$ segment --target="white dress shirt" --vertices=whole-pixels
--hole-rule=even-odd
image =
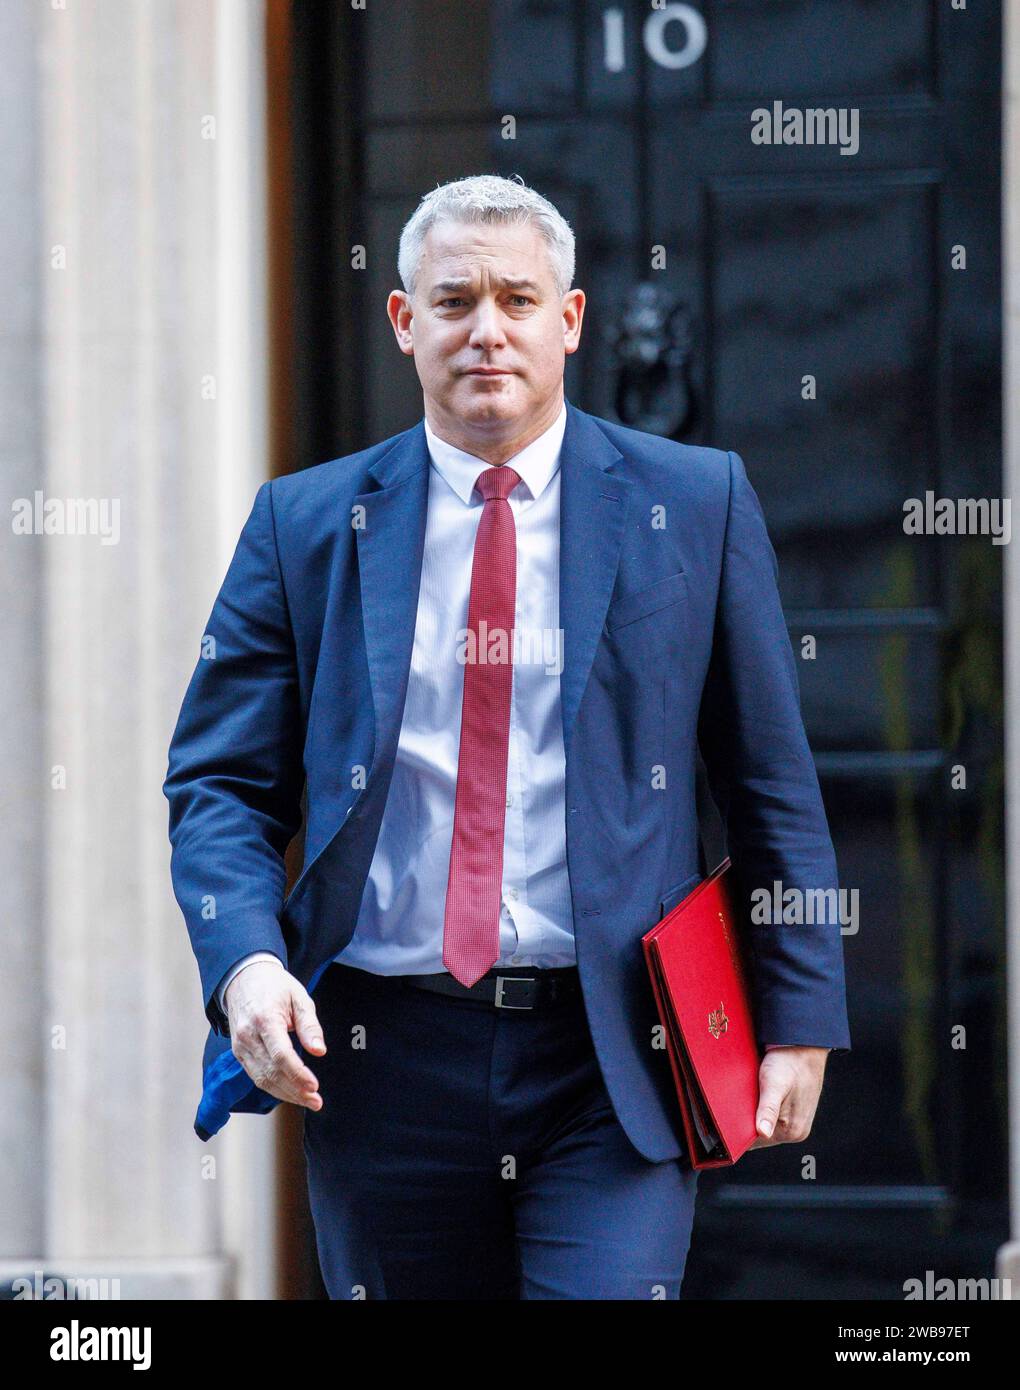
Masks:
[[[380,975],[442,973],[444,915],[454,817],[464,673],[458,653],[467,623],[474,542],[484,503],[474,484],[489,464],[439,438],[424,421],[430,460],[426,530],[413,648],[394,771],[354,934],[337,960]],[[499,964],[548,968],[576,963],[565,837],[565,765],[560,697],[562,643],[559,627],[560,448],[566,423],[565,405],[550,428],[507,462],[523,479],[509,496],[517,539],[516,631],[508,751]],[[236,973],[254,960],[278,957],[258,952],[236,963],[218,987],[219,1000]]]

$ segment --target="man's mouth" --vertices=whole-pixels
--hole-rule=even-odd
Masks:
[[[498,368],[494,367],[475,367],[467,370],[466,374],[480,376],[498,376],[510,374],[509,369]]]

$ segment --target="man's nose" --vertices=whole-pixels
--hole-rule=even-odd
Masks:
[[[473,318],[470,341],[472,345],[488,349],[501,344],[504,340],[501,318],[497,305],[491,300],[481,299],[477,302]]]

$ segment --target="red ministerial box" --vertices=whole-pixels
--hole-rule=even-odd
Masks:
[[[734,876],[729,858],[641,938],[673,1073],[692,1167],[699,1170],[734,1164],[757,1138],[755,1120],[759,1097],[758,1074],[761,1057],[756,1040],[745,947],[738,928],[734,902]]]

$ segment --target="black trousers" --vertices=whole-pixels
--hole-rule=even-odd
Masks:
[[[323,1110],[305,1113],[304,1141],[311,1206],[324,1282],[332,1299],[674,1299],[679,1296],[693,1220],[697,1176],[685,1158],[652,1164],[636,1152],[617,1121],[601,1077],[580,997],[542,1010],[508,1010],[422,991],[405,982],[334,964],[325,973],[314,995],[328,1050],[325,1058],[307,1058],[320,1081]]]

